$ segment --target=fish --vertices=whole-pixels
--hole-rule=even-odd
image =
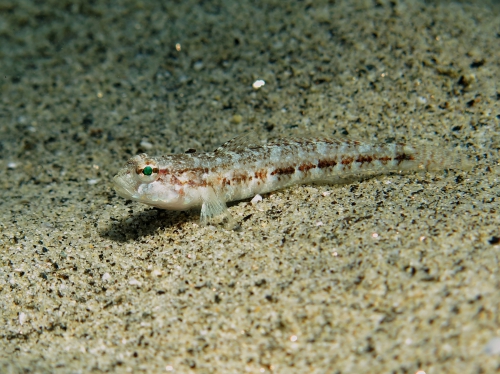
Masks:
[[[191,148],[186,153],[151,157],[144,153],[132,157],[113,179],[114,187],[118,196],[162,209],[173,210],[186,210],[201,206],[200,221],[204,225],[222,222],[227,228],[239,227],[227,208],[227,203],[286,188],[296,184],[325,183],[331,184],[340,183],[348,179],[394,172],[433,171],[451,168],[469,169],[470,165],[461,153],[439,147],[415,146],[401,142],[387,143],[372,143],[326,136],[284,137],[261,142],[252,140],[256,136],[242,135],[227,142],[212,152],[198,152]]]

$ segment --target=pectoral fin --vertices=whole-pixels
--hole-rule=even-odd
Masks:
[[[228,210],[225,201],[220,198],[213,190],[212,188],[208,188],[204,197],[201,209],[200,220],[201,224],[206,225],[217,225],[221,224],[227,229],[237,229],[239,226]]]

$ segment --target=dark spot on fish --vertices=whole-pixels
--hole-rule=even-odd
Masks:
[[[369,163],[373,161],[373,157],[372,156],[364,155],[366,156],[360,155],[356,160],[356,162],[363,163],[367,162]]]
[[[266,175],[267,175],[267,171],[264,169],[262,169],[255,172],[255,178],[260,179],[265,179]]]
[[[391,161],[391,158],[387,156],[383,156],[385,157],[380,157],[376,159],[379,161],[384,165],[386,165],[388,161]]]
[[[272,175],[277,175],[275,174],[281,175],[285,175],[292,174],[295,172],[295,168],[291,166],[288,167],[280,168],[275,169],[271,174]]]
[[[317,165],[318,168],[326,168],[333,167],[337,165],[337,162],[334,160],[319,160],[318,164]]]
[[[398,165],[399,164],[404,161],[410,161],[414,160],[414,156],[413,155],[405,154],[407,153],[403,153],[398,155],[394,158],[394,159],[398,161]]]
[[[298,169],[302,172],[306,172],[311,169],[317,167],[316,165],[309,163],[304,164],[300,165]]]
[[[352,157],[348,157],[343,159],[342,160],[342,164],[344,165],[348,165],[352,163],[353,162],[353,158]]]

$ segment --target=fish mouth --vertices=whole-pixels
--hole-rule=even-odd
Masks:
[[[118,195],[124,198],[129,199],[134,199],[135,191],[134,187],[134,183],[132,183],[129,179],[131,178],[127,178],[127,175],[123,175],[119,174],[113,177],[113,182],[114,188]]]

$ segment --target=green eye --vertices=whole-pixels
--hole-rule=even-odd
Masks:
[[[157,163],[153,160],[147,159],[142,162],[136,164],[135,175],[137,179],[140,183],[149,183],[154,182],[157,178],[159,174],[159,169]]]

